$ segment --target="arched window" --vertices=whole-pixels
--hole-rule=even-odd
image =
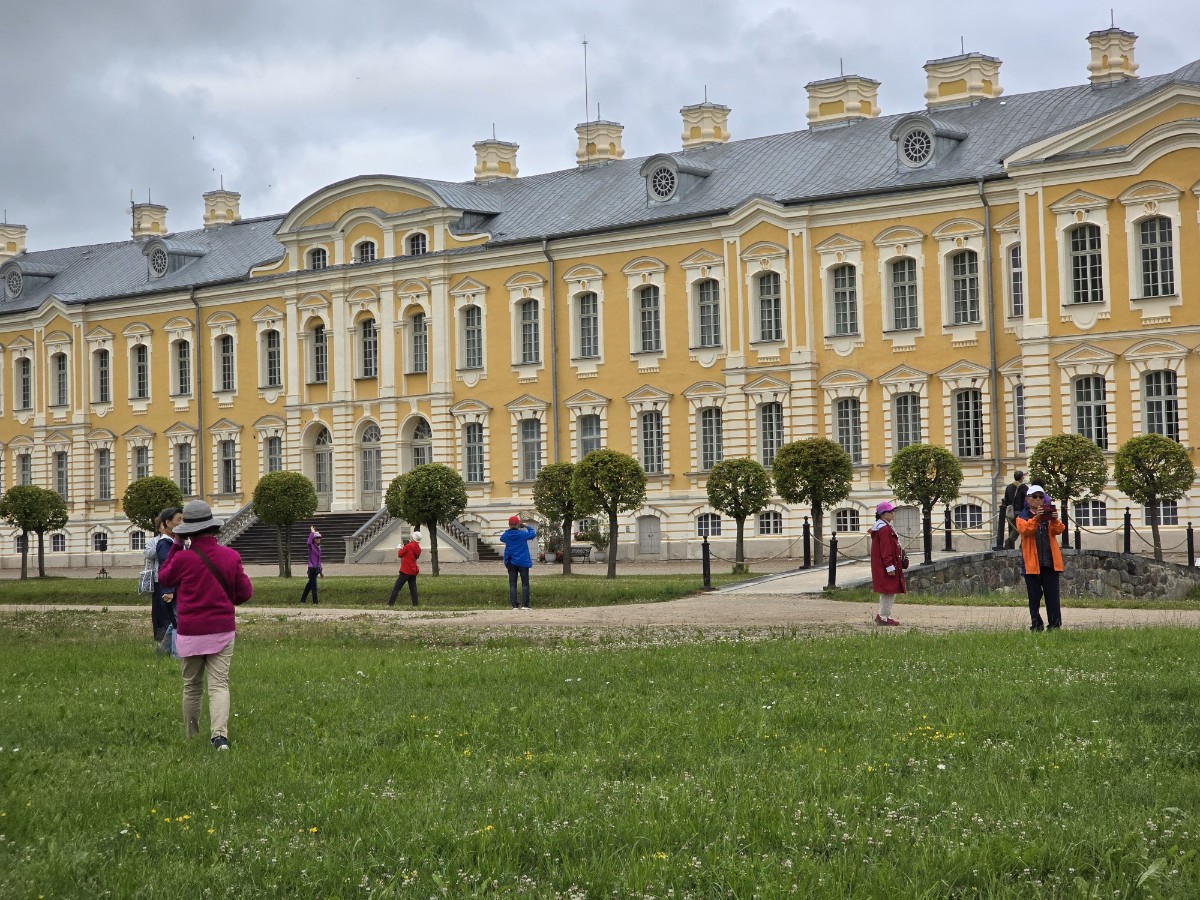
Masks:
[[[429,464],[433,462],[432,447],[432,432],[431,427],[427,420],[421,418],[415,425],[413,430],[412,447],[413,466]]]
[[[94,451],[95,473],[95,482],[96,500],[113,500],[112,451],[107,448],[101,448]]]
[[[266,439],[265,444],[265,465],[267,473],[277,472],[283,470],[283,455],[282,438],[278,436],[271,436]]]
[[[369,508],[378,505],[381,497],[382,487],[382,456],[381,445],[382,437],[380,428],[372,422],[363,429],[360,446],[362,506]]]
[[[148,446],[137,446],[132,449],[133,475],[135,480],[147,477],[151,474],[150,469],[150,451]]]
[[[783,534],[783,518],[781,512],[770,510],[762,512],[758,515],[758,534],[761,536],[774,536]]]
[[[661,350],[661,327],[660,292],[657,286],[651,285],[638,289],[640,348],[641,352],[657,352]]]
[[[1008,255],[1009,315],[1013,317],[1022,317],[1025,311],[1022,249],[1020,243],[1009,246]]]
[[[579,295],[577,299],[577,316],[578,348],[579,358],[594,358],[599,356],[598,298],[594,292],[586,292]]]
[[[51,359],[51,366],[54,377],[54,387],[51,405],[58,407],[66,407],[69,402],[69,388],[68,359],[66,353],[56,353]]]
[[[186,441],[175,445],[175,480],[185,498],[193,495],[193,472],[192,445]]]
[[[835,511],[834,516],[834,526],[836,532],[855,532],[860,530],[860,515],[858,510],[851,508],[843,508]]]
[[[711,537],[720,536],[721,532],[721,520],[720,516],[714,513],[705,513],[698,516],[696,520],[697,532],[697,536],[702,537],[707,536]]]
[[[483,425],[477,422],[472,422],[465,425],[463,430],[465,479],[468,483],[483,483],[485,479],[485,463]]]
[[[581,459],[591,452],[601,449],[602,445],[600,416],[595,414],[587,414],[579,417],[577,425],[579,438],[579,458]]]
[[[916,270],[916,263],[914,259],[905,257],[893,261],[890,265],[892,308],[892,328],[896,330],[911,330],[919,327]]]
[[[361,368],[360,375],[364,378],[375,378],[378,373],[378,359],[379,355],[378,334],[374,318],[367,318],[360,321],[360,352]]]
[[[647,474],[662,474],[664,470],[663,418],[661,411],[653,410],[642,413],[639,417],[641,460],[642,467]]]
[[[480,307],[472,305],[463,308],[463,329],[465,357],[463,363],[463,368],[470,369],[482,369],[484,364],[483,349],[482,311]]]
[[[1145,374],[1143,383],[1144,415],[1147,433],[1160,434],[1179,442],[1179,422],[1177,380],[1176,373],[1170,370],[1161,370]]]
[[[1076,432],[1094,442],[1103,450],[1108,450],[1107,414],[1106,381],[1101,375],[1084,376],[1075,381],[1074,392]]]
[[[235,365],[234,342],[233,337],[229,335],[223,335],[218,338],[218,359],[220,391],[230,392],[235,390]]]
[[[31,360],[27,358],[19,358],[16,362],[16,378],[17,408],[23,410],[31,409],[33,405],[32,366]]]
[[[531,298],[522,302],[519,308],[521,328],[521,364],[537,364],[540,360],[540,322],[538,301]]]
[[[525,481],[535,481],[542,466],[542,450],[541,423],[539,419],[530,418],[521,420],[519,433],[520,437],[519,460],[521,479]]]
[[[1070,251],[1071,303],[1094,303],[1103,302],[1102,256],[1101,233],[1099,226],[1091,224],[1082,224],[1071,229],[1068,233]]]
[[[279,331],[273,329],[263,332],[265,387],[282,387],[281,336]]]
[[[16,483],[23,486],[33,485],[32,466],[32,454],[28,452],[23,452],[16,455]]]
[[[54,489],[64,501],[68,501],[70,497],[70,483],[69,454],[63,450],[53,453],[54,483]]]
[[[834,335],[854,335],[859,333],[856,279],[856,268],[852,265],[844,264],[835,267],[832,271],[834,331]]]
[[[708,407],[700,411],[700,468],[704,471],[710,470],[719,462],[723,461],[723,426],[721,409],[716,407]]]
[[[355,249],[355,261],[358,263],[369,263],[375,261],[376,257],[376,245],[374,241],[367,240],[359,243]]]
[[[422,312],[418,312],[411,317],[411,373],[426,373],[428,369],[428,329],[426,315]]]
[[[311,383],[326,383],[328,379],[328,352],[325,325],[318,323],[313,326],[311,333]]]
[[[914,392],[896,394],[892,400],[893,438],[894,451],[898,451],[910,445],[921,442],[921,427],[920,396]]]
[[[984,453],[982,405],[981,392],[977,389],[958,390],[954,395],[955,427],[955,443],[957,455],[962,458],[973,458],[982,457]]]
[[[954,527],[961,530],[972,530],[982,528],[983,524],[982,508],[976,504],[959,504],[952,508],[952,519]]]
[[[328,260],[327,251],[323,248],[315,248],[308,253],[308,268],[311,270],[321,270],[326,268],[328,264]]]
[[[761,341],[779,341],[783,340],[782,321],[781,284],[779,275],[774,272],[767,272],[758,277],[759,335]]]
[[[698,334],[698,346],[703,348],[720,347],[722,342],[721,331],[719,285],[715,279],[706,279],[696,283],[696,295]]]
[[[147,399],[149,395],[149,351],[147,345],[138,343],[132,348],[131,357],[131,394],[134,399]]]
[[[1141,268],[1141,285],[1143,297],[1169,296],[1175,293],[1173,263],[1173,241],[1171,219],[1159,216],[1142,221],[1139,225]]]
[[[182,339],[173,343],[174,370],[173,374],[175,395],[191,395],[190,341]]]
[[[220,492],[226,494],[232,494],[237,492],[238,482],[238,464],[237,443],[233,440],[221,440],[219,446],[220,462]]]
[[[770,402],[759,405],[758,424],[758,432],[761,464],[766,467],[772,466],[776,455],[784,443],[783,420],[783,408],[781,403],[775,402]]]
[[[860,414],[860,401],[856,398],[839,398],[834,403],[834,413],[836,436],[836,441],[849,455],[853,464],[858,465],[862,463],[861,429]]]
[[[427,237],[425,233],[416,233],[408,237],[407,241],[408,247],[408,255],[412,256],[423,255],[427,253]]]
[[[974,250],[963,250],[950,256],[949,260],[952,304],[952,321],[954,325],[975,324],[981,322],[980,315],[978,266],[978,257]]]
[[[1025,416],[1024,385],[1019,383],[1014,386],[1013,392],[1014,402],[1014,414],[1013,418],[1014,432],[1014,450],[1019,455],[1024,455],[1026,451]]]
[[[93,370],[95,389],[94,397],[96,403],[111,403],[111,357],[109,351],[105,349],[99,349],[93,355],[94,365]]]

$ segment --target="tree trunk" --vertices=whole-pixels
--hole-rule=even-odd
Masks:
[[[276,546],[278,570],[280,577],[287,577],[286,569],[283,550],[283,525],[276,524],[275,528],[276,534]]]
[[[735,557],[735,563],[738,568],[742,567],[744,563],[744,527],[745,517],[735,518],[736,532]]]
[[[291,579],[292,575],[290,553],[293,523],[289,522],[284,527],[283,547],[281,553],[284,577]]]
[[[46,578],[44,559],[44,531],[37,531],[38,541],[38,570],[39,578]]]
[[[1160,506],[1158,502],[1149,505],[1151,517],[1151,524],[1154,554],[1156,562],[1163,562],[1159,526],[1159,512]]]
[[[609,542],[606,579],[615,579],[616,575],[616,555],[618,539],[617,522],[617,514],[615,510],[609,512]]]
[[[823,512],[822,505],[818,503],[814,503],[811,510],[813,522],[813,533],[814,537],[813,556],[814,566],[820,567],[824,561],[824,550],[822,541],[823,533]]]
[[[924,559],[923,564],[927,565],[932,563],[932,514],[933,504],[923,505],[923,543]]]
[[[28,577],[28,555],[29,543],[28,539],[29,531],[22,531],[22,542],[21,565],[20,579],[25,581]]]
[[[430,536],[431,573],[435,577],[440,574],[439,569],[438,547],[437,534],[437,522],[426,523],[426,528]]]
[[[569,516],[563,520],[562,527],[563,575],[569,575],[572,573],[571,543],[573,521]]]

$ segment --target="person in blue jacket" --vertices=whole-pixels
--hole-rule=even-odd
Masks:
[[[529,542],[536,538],[536,530],[527,523],[523,523],[519,516],[514,515],[509,518],[509,527],[499,538],[505,544],[504,561],[509,577],[509,598],[513,609],[518,609],[517,580],[519,575],[522,583],[523,595],[523,609],[530,610],[530,600],[529,573],[532,564]]]

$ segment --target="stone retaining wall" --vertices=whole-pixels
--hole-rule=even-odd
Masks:
[[[1077,553],[1069,551],[1064,554],[1065,569],[1060,588],[1064,596],[1099,596],[1129,599],[1181,599],[1194,587],[1200,586],[1200,568],[1170,563],[1160,563],[1138,556],[1099,550],[1082,550]],[[938,561],[928,566],[913,565],[906,574],[908,592],[938,595],[973,595],[1002,591],[1025,592],[1018,550],[974,554]]]

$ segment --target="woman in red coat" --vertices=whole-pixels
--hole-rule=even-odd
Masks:
[[[399,593],[404,584],[408,584],[413,607],[418,606],[418,595],[416,582],[419,571],[417,560],[421,553],[421,541],[422,537],[420,531],[414,529],[410,540],[404,543],[398,548],[397,555],[400,561],[399,575],[395,583],[387,605],[394,606]]]
[[[885,501],[878,504],[876,510],[876,520],[870,532],[870,549],[873,590],[879,594],[879,611],[875,618],[876,625],[895,626],[901,624],[890,616],[896,593],[906,593],[903,562],[905,556],[893,524],[895,506],[889,502]]]

